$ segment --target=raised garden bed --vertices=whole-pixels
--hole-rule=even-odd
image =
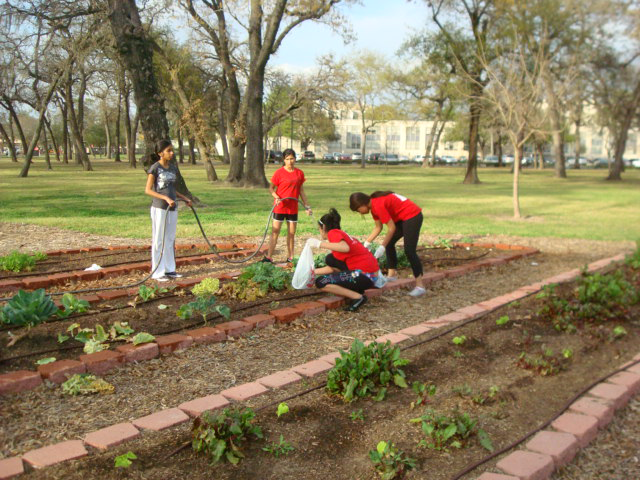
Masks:
[[[517,432],[531,423],[526,406],[540,398],[546,399],[543,406],[534,410],[538,415],[546,408],[555,406],[555,397],[584,380],[581,376],[608,369],[611,363],[621,362],[638,351],[636,323],[628,324],[628,335],[612,344],[576,335],[569,337],[526,317],[537,306],[528,304],[536,300],[520,300],[521,305],[508,307],[507,313],[520,324],[498,328],[494,321],[505,313],[500,311],[455,333],[466,335],[471,341],[460,357],[453,354],[451,338],[445,337],[417,350],[410,372],[422,381],[439,382],[437,395],[433,399],[434,405],[445,407],[457,402],[470,403],[464,398],[457,399],[446,387],[455,382],[469,380],[472,389],[481,389],[485,383],[477,384],[476,378],[481,374],[488,388],[492,385],[504,385],[506,409],[512,413],[506,420],[517,417],[516,425],[504,421],[501,414],[489,419],[488,424],[497,429],[496,439],[506,432]],[[259,451],[262,444],[249,446],[250,458],[241,464],[240,470],[224,466],[214,471],[217,478],[248,478],[260,472],[260,478],[282,478],[286,476],[303,478],[326,478],[326,465],[330,463],[335,470],[335,478],[371,478],[371,470],[361,470],[362,465],[367,465],[366,452],[373,448],[383,433],[397,432],[401,440],[391,439],[403,447],[408,434],[416,429],[401,424],[407,414],[399,407],[406,401],[407,391],[396,391],[388,398],[398,409],[388,418],[390,404],[365,402],[365,416],[371,420],[351,427],[350,408],[336,402],[323,402],[323,395],[303,397],[300,403],[290,401],[293,414],[279,422],[272,421],[273,413],[263,418],[272,442],[279,433],[299,449],[287,457],[274,459]],[[144,475],[162,477],[198,478],[211,474],[206,460],[184,451],[175,457],[167,458],[167,452],[184,440],[184,430],[177,429],[158,436],[146,436],[121,448],[134,450],[141,459],[136,469],[146,468]],[[529,371],[517,369],[512,354],[516,354],[525,328],[533,335],[532,344],[544,343],[557,349],[568,344],[574,350],[574,364],[558,377],[533,377]],[[61,466],[47,472],[53,475],[117,477],[113,469],[113,456],[121,452],[117,449],[112,453],[99,456],[98,460],[71,466]],[[438,458],[443,466],[458,466],[458,459],[474,453],[474,448],[431,459],[430,455],[418,457],[422,472],[439,475]],[[327,411],[346,417],[326,422]],[[386,315],[399,313],[398,303]],[[637,308],[631,311],[631,318],[638,319]],[[414,452],[415,447],[410,445],[402,450]],[[344,427],[344,431],[333,429],[334,424]],[[306,426],[302,419],[315,420]],[[522,403],[511,401],[512,395]],[[450,478],[444,475],[433,478]],[[185,468],[185,461],[192,466]],[[371,417],[366,411],[370,407]]]

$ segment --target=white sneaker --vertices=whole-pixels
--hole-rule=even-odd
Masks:
[[[166,272],[165,275],[166,277],[173,278],[181,278],[184,276],[180,274],[175,272]]]
[[[392,282],[397,281],[398,277],[396,276],[387,276],[386,278],[387,282]]]
[[[415,287],[415,288],[408,293],[408,295],[414,297],[418,297],[426,294],[426,289],[422,287],[418,286]]]
[[[154,280],[157,282],[165,282],[169,281],[169,278],[165,276],[161,276],[163,277],[153,278],[151,279]]]

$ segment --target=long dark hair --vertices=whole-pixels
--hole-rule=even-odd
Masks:
[[[362,192],[356,192],[351,194],[349,198],[350,209],[353,211],[357,211],[361,206],[367,206],[372,198],[376,198],[388,195],[394,193],[393,191],[376,191],[369,195]]]
[[[296,159],[296,153],[292,148],[288,148],[284,150],[282,154],[282,159],[284,160],[287,156],[292,155],[293,155],[294,159]]]
[[[329,212],[321,217],[320,221],[318,222],[323,228],[325,232],[329,232],[330,230],[337,229],[341,229],[340,223],[341,221],[341,217],[335,208],[330,208]]]

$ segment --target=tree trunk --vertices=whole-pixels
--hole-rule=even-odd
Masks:
[[[111,139],[110,130],[109,119],[108,115],[106,111],[106,106],[105,104],[104,117],[105,126],[106,144],[106,156],[107,160],[112,158],[111,153]]]
[[[193,136],[189,135],[188,139],[189,151],[189,163],[192,165],[196,165],[197,161],[196,162],[195,145],[195,139]]]
[[[470,122],[469,127],[469,155],[465,177],[462,184],[479,184],[480,182],[477,172],[478,133],[479,131],[480,118],[482,111],[479,100],[483,93],[483,89],[481,85],[476,82],[473,85],[473,97],[470,104],[470,109],[469,118]]]
[[[365,123],[365,116],[363,111],[361,111],[362,126],[361,133],[362,136],[361,141],[361,168],[365,168],[366,164],[366,137],[368,130]]]
[[[63,164],[69,164],[69,149],[68,134],[67,107],[65,101],[60,101],[61,105],[62,132]]]
[[[225,127],[225,122],[222,101],[218,102],[218,133],[219,133],[223,151],[223,164],[230,164],[230,156],[227,138],[227,131]]]
[[[14,159],[17,163],[17,154],[14,141],[15,137],[13,125],[13,120],[11,116],[11,115],[8,116],[9,120],[9,131],[11,140],[10,145],[11,143],[12,162]]]
[[[46,128],[42,129],[43,140],[45,151],[45,163],[47,164],[47,168],[48,170],[52,170],[51,162],[50,158],[49,149],[49,145],[47,137],[47,133]]]
[[[521,214],[519,200],[519,179],[521,156],[521,150],[517,143],[518,142],[512,142],[514,149],[514,160],[513,183],[513,210],[515,219],[522,219]]]
[[[130,168],[137,168],[136,159],[136,144],[137,134],[139,123],[139,117],[137,111],[130,128],[130,148],[128,148],[127,153],[129,161]]]
[[[182,133],[182,129],[179,125],[177,129],[178,151],[178,160],[180,164],[184,163],[183,142]]]
[[[118,104],[116,117],[115,128],[115,151],[114,162],[121,162],[120,154],[121,144],[120,128],[121,124],[121,106],[122,96],[119,92],[118,99]]]
[[[59,149],[55,136],[53,133],[49,119],[45,116],[45,126],[47,129],[49,133],[49,137],[51,140],[56,156],[56,160],[58,163],[61,161]]]
[[[17,158],[15,150],[15,147],[13,143],[13,139],[11,138],[10,140],[9,136],[4,128],[2,124],[0,124],[0,134],[3,138],[6,144],[11,156],[12,160],[12,162],[17,163]]]
[[[75,112],[72,94],[71,83],[69,80],[66,85],[66,102],[68,107],[69,117],[69,122],[73,135],[74,145],[77,156],[77,162],[83,165],[83,170],[88,171],[92,171],[93,169],[89,158],[85,149],[83,135]]]
[[[432,157],[435,165],[435,163],[436,153],[439,146],[440,139],[444,129],[446,125],[446,121],[442,121],[440,124],[433,143]]]
[[[21,142],[23,155],[26,155],[29,146],[27,142],[25,134],[17,114],[10,99],[7,97],[2,97],[5,101],[9,114],[13,121],[13,123],[17,129]]]
[[[422,166],[425,167],[428,165],[434,168],[435,164],[435,155],[433,155],[432,150],[434,139],[436,135],[438,126],[438,118],[436,117],[433,122],[430,135],[425,147],[425,159]],[[430,155],[432,157],[429,159]]]
[[[262,146],[263,126],[263,91],[264,77],[262,73],[255,72],[253,79],[249,83],[246,94],[247,108],[247,133],[246,156],[245,186],[260,187],[267,188],[269,184],[266,178],[263,159],[264,155]]]
[[[579,170],[580,166],[579,162],[581,151],[581,140],[580,133],[581,121],[578,117],[575,122],[575,135],[574,148],[575,152],[574,163],[574,168]]]

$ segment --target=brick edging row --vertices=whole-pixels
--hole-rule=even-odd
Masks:
[[[91,281],[122,276],[132,272],[151,272],[151,261],[144,261],[110,267],[106,267],[99,270],[90,271],[80,270],[48,275],[38,275],[23,277],[19,279],[10,279],[0,280],[0,293],[11,293],[23,288],[28,290],[63,285],[69,282]],[[176,265],[178,266],[202,264],[218,256],[225,258],[235,258],[248,256],[253,253],[256,245],[247,243],[220,243],[215,245],[221,253],[212,253],[189,257],[176,258]],[[90,247],[81,249],[61,250],[46,253],[51,256],[74,253],[90,252],[107,250],[120,251],[139,248],[150,249],[150,246],[139,247],[133,246],[114,246],[110,247]],[[80,296],[79,298],[95,303],[104,300],[110,300],[114,298],[108,290],[94,295]],[[185,244],[176,246],[176,250],[201,249],[208,249],[208,244]],[[238,247],[240,251],[224,251]],[[259,252],[265,253],[267,247],[262,247]]]
[[[46,380],[56,383],[63,383],[69,376],[80,373],[90,373],[102,375],[127,363],[151,360],[162,354],[167,354],[188,348],[194,344],[221,342],[230,337],[237,337],[258,328],[263,328],[275,323],[284,324],[290,323],[299,317],[322,314],[326,309],[337,308],[342,305],[342,300],[337,297],[326,297],[317,301],[305,302],[240,319],[222,323],[212,327],[203,327],[186,331],[182,334],[171,334],[158,337],[152,342],[136,346],[129,344],[118,346],[115,350],[107,350],[79,356],[77,360],[69,359],[61,360],[38,366],[37,371],[21,370],[0,375],[0,395],[32,389],[39,386]],[[495,266],[538,253],[537,249],[501,245],[503,250],[518,251],[505,256],[481,260],[438,272],[426,273],[421,282],[426,286],[441,279],[457,277],[488,266]],[[381,289],[368,289],[365,294],[370,298],[381,295],[386,291],[399,288],[413,288],[416,284],[415,279],[403,279],[390,283]],[[137,289],[102,292],[95,298],[111,300],[136,294]],[[176,285],[181,288],[187,288],[200,282],[202,278],[177,280]],[[241,272],[229,272],[214,277],[224,280],[237,276]],[[483,248],[498,248],[492,244],[483,244]],[[462,247],[477,246],[473,244],[461,244]]]
[[[105,451],[140,436],[142,431],[158,431],[182,424],[206,411],[220,409],[234,402],[240,402],[326,372],[332,368],[340,352],[333,352],[317,359],[220,392],[183,403],[176,407],[158,411],[134,420],[106,427],[90,433],[81,440],[70,440],[30,451],[21,456],[0,460],[0,479],[7,479],[24,472],[24,462],[35,468],[41,468],[88,455],[87,446]],[[598,429],[604,428],[613,418],[613,412],[626,404],[632,396],[640,392],[640,365],[635,365],[599,384],[571,405],[568,412],[562,415],[552,423],[553,430],[546,430],[539,433],[526,444],[526,450],[519,450],[500,460],[496,466],[504,473],[497,474],[488,472],[481,475],[477,480],[546,480],[556,468],[567,463],[574,456],[578,449],[584,447],[596,436]],[[450,313],[375,339],[376,342],[400,343],[444,325],[448,325],[489,312],[541,290],[545,285],[572,281],[580,274],[580,270],[571,270],[500,296],[462,308]],[[587,270],[593,273],[625,258],[624,253],[589,264]],[[335,301],[339,303],[342,299],[335,297]],[[640,353],[633,359],[640,360]],[[621,367],[629,366],[630,361]],[[400,284],[391,288],[400,288]]]

